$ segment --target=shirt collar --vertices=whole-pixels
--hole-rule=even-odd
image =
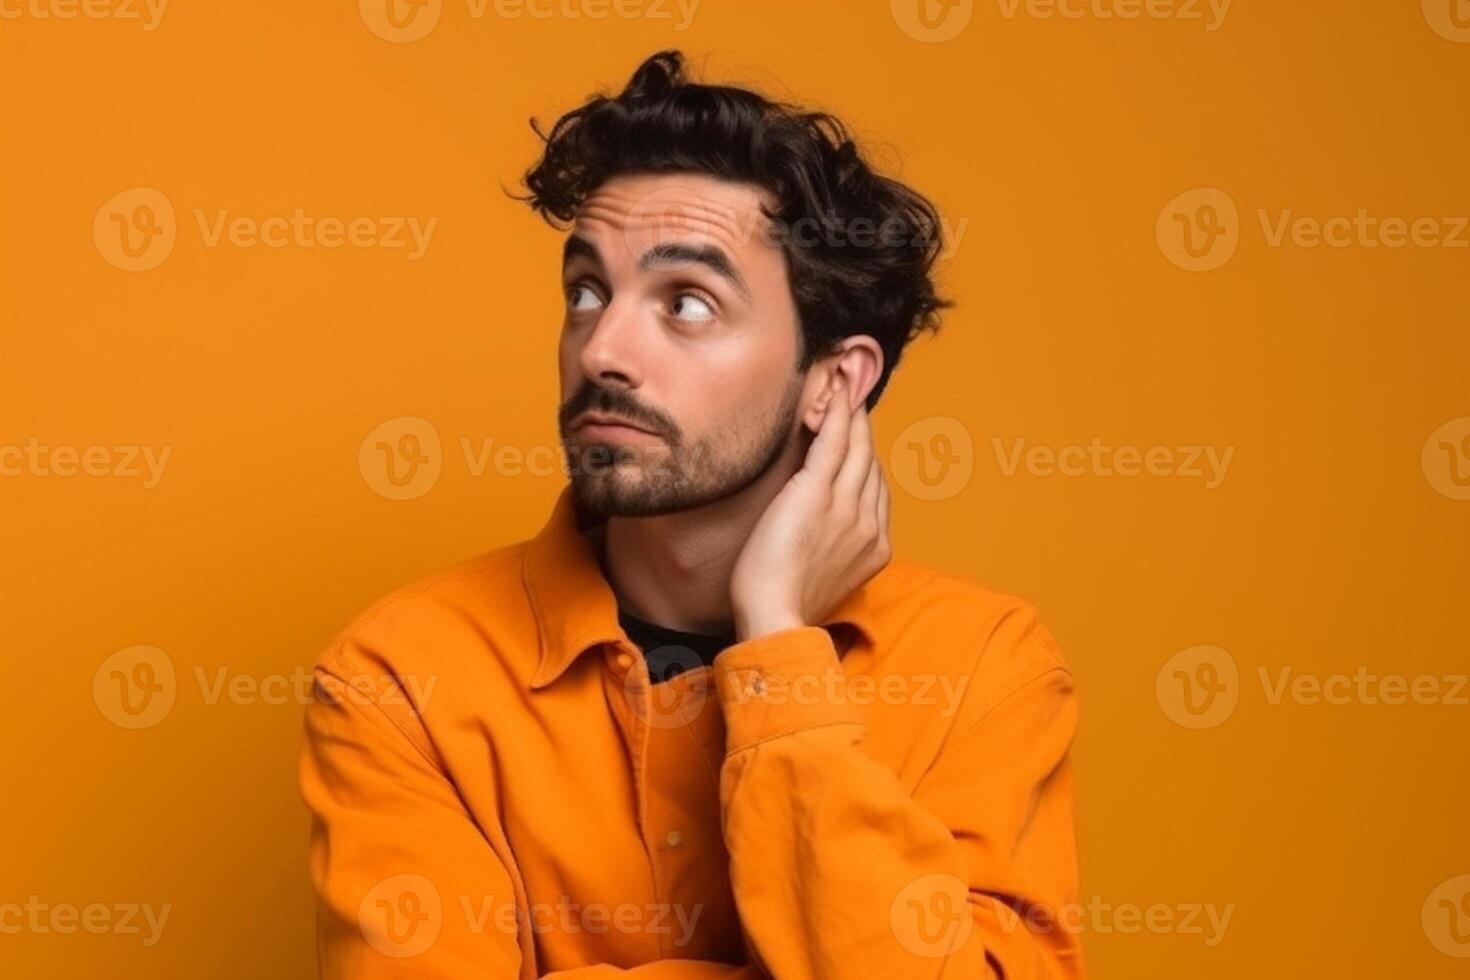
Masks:
[[[560,677],[581,654],[602,644],[616,642],[630,643],[618,620],[616,598],[599,565],[594,548],[583,533],[570,486],[564,486],[544,527],[528,544],[523,563],[523,578],[540,637],[538,663],[530,683],[533,690],[545,687]],[[863,641],[873,646],[877,636],[873,611],[873,584],[881,575],[849,595],[820,625],[846,624],[854,628]]]

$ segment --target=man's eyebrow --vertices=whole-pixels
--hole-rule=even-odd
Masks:
[[[753,298],[749,288],[724,251],[717,246],[710,244],[696,245],[673,242],[665,242],[654,246],[645,253],[640,260],[640,269],[647,270],[661,264],[694,262],[704,265],[723,278],[747,300]]]
[[[599,251],[593,243],[585,238],[575,234],[568,237],[564,243],[562,265],[564,271],[574,258],[581,257],[587,258],[599,267],[603,265]]]
[[[646,271],[660,265],[683,263],[698,263],[706,266],[727,281],[748,301],[753,297],[750,289],[724,251],[713,244],[696,245],[673,242],[665,242],[654,246],[643,255],[639,263],[640,269]],[[576,258],[585,258],[601,268],[603,264],[599,250],[591,241],[574,233],[564,241],[562,266],[564,270]]]

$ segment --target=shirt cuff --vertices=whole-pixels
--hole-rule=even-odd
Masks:
[[[833,724],[863,724],[856,705],[845,695],[846,676],[829,632],[821,626],[800,626],[770,633],[734,644],[715,656],[713,671],[726,725],[726,750],[728,755],[763,741]]]

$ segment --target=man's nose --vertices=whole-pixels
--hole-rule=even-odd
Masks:
[[[647,354],[647,332],[651,327],[645,310],[641,312],[634,303],[614,299],[606,308],[593,329],[580,354],[581,367],[586,378],[600,384],[614,383],[634,389],[643,383],[642,361]]]

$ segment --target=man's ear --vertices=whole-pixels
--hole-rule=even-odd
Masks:
[[[809,373],[809,396],[807,408],[803,414],[803,422],[813,432],[818,431],[828,409],[838,396],[844,396],[846,401],[836,402],[850,412],[859,404],[863,402],[876,385],[882,373],[884,358],[881,348],[873,338],[867,335],[853,335],[844,339],[836,351],[814,364]],[[839,390],[836,383],[840,376],[844,386]]]

